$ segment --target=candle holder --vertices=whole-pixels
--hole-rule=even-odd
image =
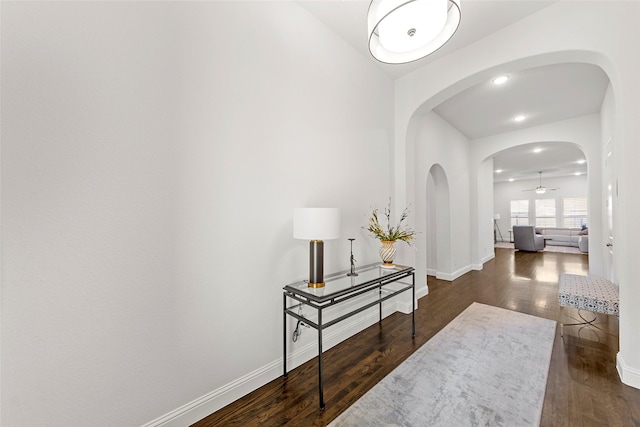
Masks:
[[[349,276],[358,276],[358,275],[355,271],[355,261],[356,261],[353,254],[353,244],[354,238],[350,238],[348,239],[350,242],[351,246],[350,265],[350,272],[346,275]]]

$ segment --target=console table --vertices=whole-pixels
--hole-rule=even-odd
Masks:
[[[318,380],[319,404],[320,410],[325,408],[323,393],[323,365],[322,334],[323,330],[376,305],[379,305],[379,322],[382,322],[382,302],[409,290],[412,290],[412,319],[411,334],[415,338],[415,275],[413,267],[396,265],[392,268],[383,268],[379,263],[364,266],[356,269],[357,276],[347,276],[348,271],[338,273],[325,277],[325,287],[319,288],[310,288],[306,280],[297,282],[287,285],[283,288],[283,351],[284,377],[288,376],[287,367],[287,315],[294,317],[299,321],[317,330],[318,336]],[[330,319],[323,319],[323,310],[341,304],[354,298],[372,292],[377,291],[377,298],[373,301],[358,303],[346,313]],[[317,311],[317,318],[315,322],[293,311],[304,306],[309,307]],[[400,280],[410,277],[410,283],[406,283]],[[292,306],[288,306],[289,300],[297,301]]]

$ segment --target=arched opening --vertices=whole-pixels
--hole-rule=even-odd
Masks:
[[[406,204],[418,204],[424,192],[425,171],[421,170],[426,159],[431,164],[441,164],[447,171],[450,186],[453,178],[453,189],[455,209],[451,211],[456,218],[453,232],[458,234],[451,238],[455,261],[450,271],[455,271],[454,278],[472,269],[482,269],[482,264],[493,257],[493,230],[494,226],[492,166],[484,161],[505,149],[531,142],[572,142],[579,146],[589,161],[589,200],[595,203],[603,200],[602,177],[602,136],[599,129],[599,116],[596,112],[589,117],[583,116],[541,126],[531,133],[517,131],[505,134],[482,138],[481,143],[467,139],[467,155],[458,152],[455,160],[451,154],[452,146],[448,138],[451,133],[447,129],[444,136],[441,123],[436,123],[440,117],[432,111],[448,98],[494,75],[497,70],[511,69],[519,70],[566,62],[571,58],[583,56],[580,62],[593,64],[605,70],[599,63],[601,58],[589,52],[558,52],[524,58],[475,72],[434,92],[409,115],[403,138],[406,145],[401,151],[405,156]],[[603,251],[596,248],[596,253],[590,254],[590,269],[598,274],[603,268]],[[603,214],[600,209],[590,209],[590,221],[600,223]],[[468,180],[467,195],[460,192],[460,183],[465,174]],[[419,256],[413,261],[420,275],[420,259],[424,256]],[[461,210],[468,212],[470,216],[467,224]],[[590,236],[590,240],[602,240],[602,235]],[[469,204],[465,206],[458,201],[464,196]],[[458,227],[468,225],[468,235]],[[405,203],[401,197],[395,197],[398,201]],[[432,273],[433,269],[430,264],[428,274]],[[423,148],[426,141],[428,148]],[[429,263],[434,262],[431,256]]]
[[[632,94],[637,93],[638,81],[632,77],[639,64],[630,60],[627,53],[619,50],[619,40],[624,38],[624,31],[621,26],[612,27],[607,34],[610,38],[605,40],[582,26],[584,21],[576,20],[558,27],[558,37],[553,37],[546,28],[536,37],[526,36],[533,42],[525,46],[505,43],[502,49],[494,51],[479,49],[490,46],[491,41],[480,40],[473,50],[461,49],[407,76],[396,83],[395,103],[396,107],[395,152],[395,200],[401,205],[414,203],[422,199],[420,162],[415,131],[416,122],[445,100],[461,91],[508,69],[521,69],[549,64],[578,62],[596,65],[604,70],[610,81],[607,97],[612,99],[601,109],[602,127],[597,130],[597,144],[583,145],[589,164],[589,197],[591,201],[604,199],[604,191],[612,183],[612,204],[620,213],[590,208],[591,215],[599,214],[601,224],[605,214],[613,217],[616,224],[612,236],[616,237],[616,252],[630,255],[634,252],[633,239],[625,238],[620,231],[628,226],[626,218],[632,218],[640,205],[632,196],[625,199],[624,185],[632,186],[639,169],[633,165],[637,148],[629,143],[638,133],[637,128],[638,104]],[[483,160],[488,157],[485,149],[470,145],[466,167],[470,194],[460,195],[457,187],[452,192],[457,199],[465,195],[469,202],[466,207],[473,212],[470,222],[470,263],[473,269],[482,269],[481,244],[477,231],[483,218],[478,215],[478,193],[475,180]],[[637,368],[640,360],[638,341],[631,332],[633,323],[638,318],[632,313],[622,311],[620,318],[620,352],[618,356],[618,370],[624,383],[640,384],[632,368]],[[622,262],[619,256],[607,262],[620,283],[620,305],[629,304],[639,295],[628,283],[632,283],[637,265]],[[590,273],[597,274],[599,270],[606,275],[603,259],[604,235],[594,236],[590,232]],[[604,145],[611,137],[617,147],[612,177],[604,179]],[[558,139],[562,129],[552,140],[582,142],[580,128],[574,128],[571,137]],[[580,16],[602,17],[608,10],[594,6],[592,10],[581,11]],[[450,186],[455,187],[459,181],[458,169],[453,170],[445,163]],[[501,141],[495,140],[491,152],[508,147],[510,142],[506,137]],[[421,255],[416,254],[414,262],[418,267]],[[435,156],[430,159],[431,164],[439,162],[439,157]],[[593,260],[599,260],[600,266],[593,266]],[[616,204],[619,188],[620,202]],[[454,244],[458,247],[458,239],[453,239]],[[573,37],[561,37],[570,33]],[[590,218],[592,226],[597,222]]]
[[[451,236],[450,192],[446,174],[442,166],[436,164],[431,167],[427,178],[425,199],[426,203],[425,217],[426,221],[424,244],[426,251],[426,258],[427,274],[439,279],[452,280]]]
[[[585,151],[578,144],[560,141],[523,143],[493,154],[485,161],[493,161],[493,195],[492,212],[498,217],[495,221],[495,229],[502,231],[503,235],[498,237],[498,242],[506,242],[505,238],[511,240],[509,232],[513,225],[533,225],[544,227],[576,228],[587,224],[592,216],[588,209],[581,218],[573,217],[579,214],[576,203],[589,200],[588,169]],[[546,217],[536,217],[538,202],[544,200],[546,212],[539,212]],[[540,186],[544,186],[544,192],[533,191]],[[599,201],[595,200],[592,206],[599,206]]]

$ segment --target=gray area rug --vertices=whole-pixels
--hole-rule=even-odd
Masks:
[[[554,321],[474,302],[464,311],[331,423],[331,427],[352,426],[539,426],[556,325]]]

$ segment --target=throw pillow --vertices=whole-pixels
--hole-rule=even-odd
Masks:
[[[588,235],[588,228],[586,228],[582,230],[579,232],[579,235]]]

